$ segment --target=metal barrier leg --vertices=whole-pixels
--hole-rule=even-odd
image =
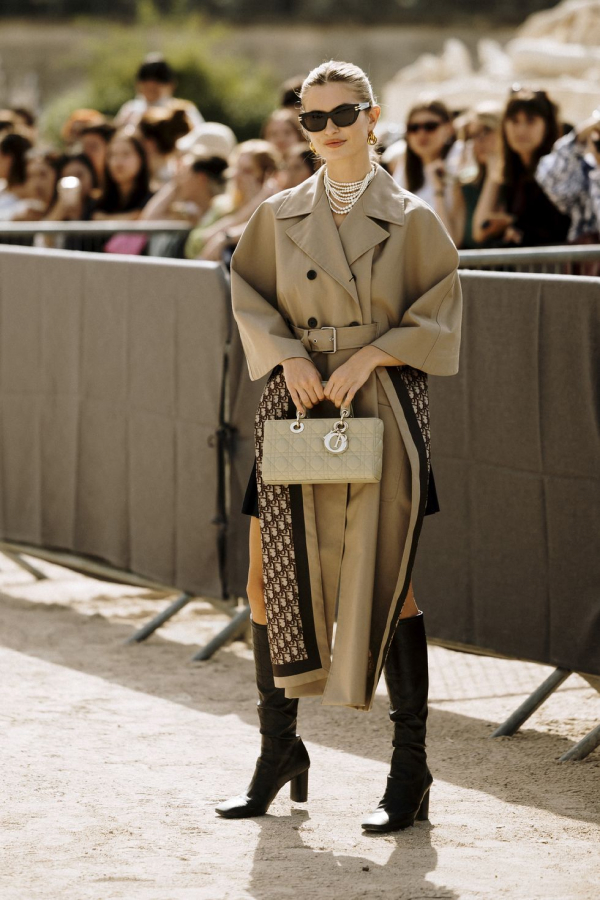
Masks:
[[[17,554],[4,550],[1,553],[4,555],[24,570],[35,577],[38,580],[45,580],[48,576],[32,565],[23,559]]]
[[[579,760],[583,759],[591,753],[594,749],[600,745],[600,723],[581,740],[559,758],[559,762],[571,760]]]
[[[191,594],[182,593],[163,611],[156,616],[149,622],[124,641],[125,644],[143,641],[194,598]]]
[[[192,661],[207,660],[219,649],[230,640],[231,640],[243,633],[247,626],[250,616],[250,607],[245,605],[232,619],[214,638],[192,657]]]
[[[556,689],[572,674],[572,670],[557,668],[509,717],[509,718],[490,735],[490,738],[514,734],[519,728],[537,709],[547,698]]]

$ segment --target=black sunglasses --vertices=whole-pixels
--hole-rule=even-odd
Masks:
[[[412,134],[416,133],[421,130],[424,130],[426,132],[431,133],[437,130],[443,123],[439,121],[426,121],[428,122],[416,123],[412,123],[408,124],[406,128],[406,132]]]
[[[318,111],[303,112],[298,117],[303,127],[309,132],[316,132],[324,130],[329,118],[338,128],[347,127],[355,123],[358,117],[359,111],[371,108],[370,102],[362,102],[354,105],[350,104],[340,105],[330,112]]]

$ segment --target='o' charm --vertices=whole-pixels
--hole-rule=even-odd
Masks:
[[[343,453],[347,448],[348,444],[348,440],[347,436],[339,431],[335,430],[328,433],[324,438],[324,444],[326,449],[330,452],[336,454]]]

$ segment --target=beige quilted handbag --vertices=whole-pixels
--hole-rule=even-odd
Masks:
[[[351,418],[348,410],[342,407],[339,419],[325,418],[307,418],[299,412],[295,420],[265,420],[262,462],[262,479],[265,484],[340,483],[370,483],[380,481],[382,471],[383,421],[378,418]]]

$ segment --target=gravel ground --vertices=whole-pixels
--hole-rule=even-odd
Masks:
[[[391,731],[382,681],[372,713],[322,707],[317,699],[302,700],[299,727],[312,757],[308,804],[292,804],[284,789],[265,817],[230,822],[214,815],[214,804],[247,786],[258,750],[252,656],[245,643],[237,641],[205,663],[190,662],[191,654],[227,620],[204,601],[195,601],[157,634],[141,645],[123,645],[130,632],[169,602],[152,591],[99,581],[29,557],[48,577],[39,581],[0,555],[0,676],[3,686],[0,827],[0,894],[4,900],[33,900],[40,897],[105,900],[265,900],[325,898],[329,900],[423,900],[427,899],[597,900],[600,893],[600,747],[583,761],[559,763],[560,755],[600,721],[600,696],[586,680],[573,674],[515,736],[490,739],[491,732],[551,671],[548,667],[430,647],[430,699],[428,753],[432,775],[430,820],[393,835],[367,836],[360,828],[361,815],[379,802],[389,764]]]

